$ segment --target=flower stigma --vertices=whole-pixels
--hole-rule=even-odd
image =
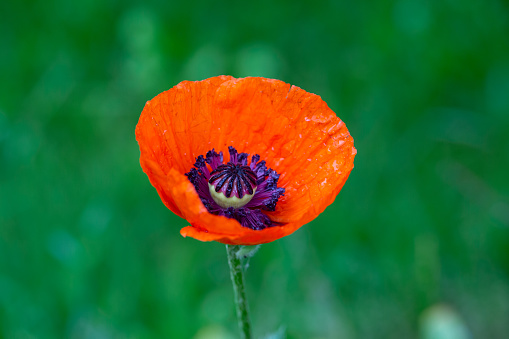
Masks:
[[[256,176],[252,169],[248,166],[243,166],[240,164],[234,164],[230,161],[225,165],[220,165],[210,173],[211,177],[208,182],[209,190],[212,198],[218,205],[224,208],[230,208],[228,207],[238,208],[247,204],[254,196],[256,189]]]
[[[193,167],[186,175],[195,188],[202,202],[207,209],[209,213],[235,219],[243,226],[255,230],[259,230],[269,227],[281,225],[282,224],[272,221],[266,213],[275,210],[279,197],[284,195],[285,189],[276,186],[280,175],[266,166],[266,162],[260,159],[260,155],[253,155],[248,165],[248,153],[237,153],[236,149],[229,146],[230,160],[224,165],[222,152],[216,153],[214,149],[208,152],[204,158],[201,154],[197,159]]]

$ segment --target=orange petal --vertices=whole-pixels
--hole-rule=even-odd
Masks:
[[[233,244],[253,244],[269,242],[292,233],[301,226],[317,217],[336,197],[351,172],[356,151],[353,145],[353,140],[344,124],[320,97],[278,80],[259,78],[236,79],[225,75],[197,82],[183,82],[168,91],[161,93],[146,104],[136,129],[136,135],[141,151],[140,163],[166,206],[176,214],[187,219],[193,226],[182,229],[181,234],[205,241],[216,241]],[[242,226],[235,220],[209,214],[196,194],[192,185],[183,174],[191,169],[197,156],[203,155],[212,148],[227,154],[227,146],[233,146],[240,152],[259,155],[267,162],[267,166],[274,169],[281,175],[278,186],[285,188],[285,196],[280,198],[275,212],[266,213],[272,220],[286,224],[256,231]]]

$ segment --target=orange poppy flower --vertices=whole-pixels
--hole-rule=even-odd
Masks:
[[[351,137],[345,125],[320,97],[278,80],[255,77],[238,79],[228,76],[220,76],[200,81],[184,81],[146,103],[136,128],[136,138],[139,144],[141,166],[164,203],[171,211],[188,221],[192,225],[183,228],[180,234],[204,241],[216,241],[227,244],[253,245],[270,242],[290,234],[319,215],[335,199],[351,172],[356,151]],[[228,159],[222,156],[229,153]]]

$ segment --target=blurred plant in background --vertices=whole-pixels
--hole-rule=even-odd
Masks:
[[[354,2],[268,1],[249,3],[199,1],[193,2],[5,1],[0,4],[0,75],[0,338],[159,338],[227,338],[237,332],[223,246],[182,239],[176,230],[186,225],[162,205],[138,166],[139,152],[132,130],[147,99],[183,80],[198,80],[220,74],[273,77],[319,94],[346,123],[362,153],[356,158],[355,169],[336,202],[317,219],[288,238],[264,246],[251,263],[247,278],[256,337],[286,327],[289,338],[438,338],[444,322],[456,338],[473,337],[504,338],[509,331],[509,183],[506,172],[509,167],[509,5],[501,0],[428,2],[420,0]]]

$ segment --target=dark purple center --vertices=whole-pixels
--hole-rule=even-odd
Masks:
[[[280,196],[284,195],[285,188],[276,187],[280,175],[267,167],[265,161],[260,161],[260,155],[253,155],[248,165],[248,153],[238,153],[234,148],[229,146],[230,160],[224,165],[222,152],[216,153],[213,149],[207,153],[205,158],[201,155],[197,158],[194,166],[186,175],[195,188],[202,202],[210,213],[236,219],[242,226],[257,230],[282,224],[273,221],[268,217],[267,212],[275,211],[276,205]]]

